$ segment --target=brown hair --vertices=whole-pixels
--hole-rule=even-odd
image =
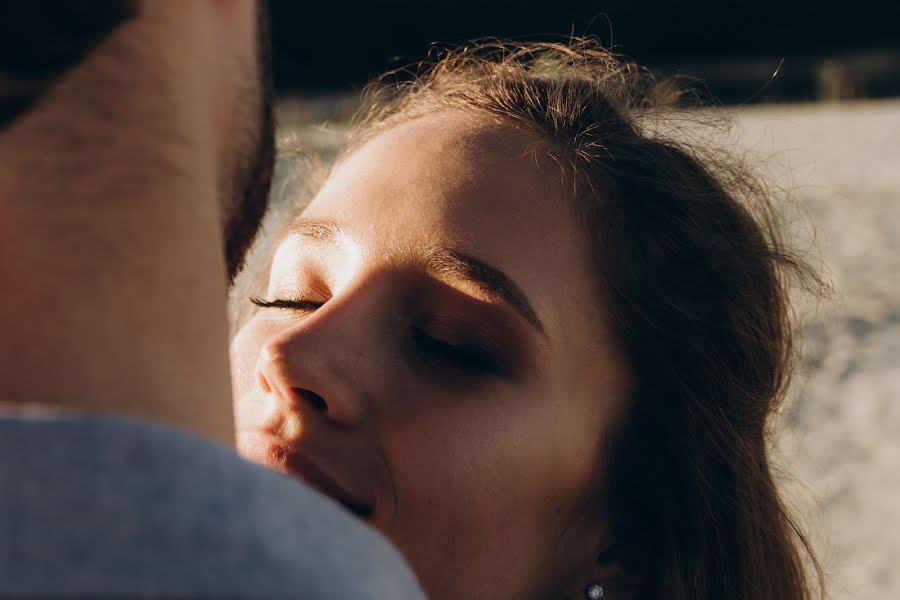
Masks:
[[[81,61],[116,28],[137,16],[138,8],[134,0],[94,0],[87,2],[80,0],[32,0],[28,2],[0,2],[0,128],[4,127],[33,105],[59,77]]]
[[[810,547],[776,490],[769,453],[767,424],[783,398],[793,359],[788,284],[793,275],[816,277],[780,240],[772,199],[746,172],[663,133],[679,97],[675,86],[657,82],[645,72],[587,39],[565,43],[483,43],[442,53],[412,71],[396,71],[370,85],[345,155],[379,132],[416,117],[446,110],[474,111],[532,135],[538,144],[536,154],[568,175],[586,229],[594,246],[598,285],[636,384],[627,416],[609,438],[605,489],[617,529],[614,553],[643,598],[809,599],[823,578]],[[807,577],[807,560],[818,578]]]

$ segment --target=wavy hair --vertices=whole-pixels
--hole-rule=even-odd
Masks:
[[[451,50],[438,50],[416,67],[391,72],[368,86],[344,156],[382,131],[418,117],[446,110],[472,111],[534,137],[534,156],[569,179],[584,229],[592,240],[597,288],[605,303],[635,383],[627,415],[608,438],[604,490],[616,526],[614,553],[638,597],[675,599],[807,600],[823,590],[823,576],[810,545],[777,491],[770,454],[769,424],[784,397],[794,358],[789,284],[798,281],[821,287],[821,279],[782,241],[773,197],[739,161],[728,162],[708,148],[684,142],[683,108],[686,96],[677,84],[657,81],[646,71],[586,38],[562,43],[481,42]]]

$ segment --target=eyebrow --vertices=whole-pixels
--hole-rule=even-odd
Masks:
[[[340,229],[335,222],[327,220],[311,219],[294,219],[285,229],[285,234],[292,234],[297,235],[320,242],[335,243],[336,239],[340,233]]]
[[[481,260],[452,248],[440,247],[428,252],[425,262],[427,269],[433,273],[463,279],[474,284],[482,291],[502,300],[516,311],[545,337],[547,336],[544,326],[526,295],[514,281],[500,270]],[[320,242],[335,243],[342,231],[335,222],[327,220],[309,219],[296,219],[286,227],[285,233],[297,235]]]
[[[483,291],[501,299],[513,308],[527,321],[546,337],[545,327],[523,291],[513,280],[500,270],[476,258],[450,248],[441,247],[431,251],[428,255],[426,263],[430,270],[440,274],[462,278],[473,283]]]

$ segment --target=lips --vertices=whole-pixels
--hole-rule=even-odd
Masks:
[[[342,505],[360,518],[367,519],[372,516],[373,510],[371,503],[363,501],[342,486],[310,457],[294,444],[287,443],[267,433],[261,432],[242,432],[238,437],[239,453],[249,460],[299,479]]]

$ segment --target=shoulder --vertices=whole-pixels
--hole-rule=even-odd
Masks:
[[[7,593],[108,593],[280,595],[308,598],[421,598],[417,584],[399,554],[381,536],[312,489],[237,457],[232,450],[173,428],[108,417],[52,418],[0,418],[0,537],[7,540],[0,566],[0,591]],[[54,583],[41,583],[49,572]]]

